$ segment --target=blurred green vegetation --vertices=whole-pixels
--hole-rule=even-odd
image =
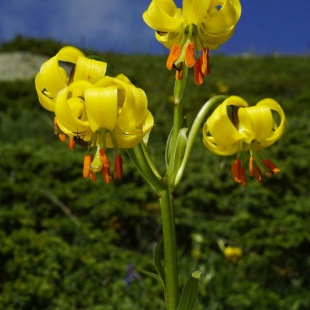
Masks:
[[[131,267],[153,271],[152,252],[155,243],[161,240],[160,212],[156,196],[136,171],[124,152],[124,177],[108,185],[100,178],[94,183],[82,178],[83,148],[76,148],[73,152],[53,134],[53,115],[39,106],[32,79],[24,81],[0,82],[0,309],[15,310],[64,310],[83,309],[87,310],[164,309],[161,285],[139,272],[132,271]],[[205,149],[199,135],[183,180],[176,192],[176,215],[180,268],[180,289],[192,271],[199,269],[203,271],[197,310],[251,310],[284,309],[301,310],[310,308],[310,257],[309,253],[310,227],[309,151],[310,147],[310,93],[309,80],[310,62],[308,57],[269,56],[263,57],[229,57],[210,54],[211,74],[200,87],[195,86],[190,75],[184,99],[185,112],[190,124],[201,106],[209,97],[218,94],[239,95],[253,105],[262,98],[273,97],[284,107],[287,118],[287,130],[281,140],[265,151],[266,156],[274,161],[281,170],[280,174],[259,184],[248,177],[248,186],[244,188],[234,183],[230,174],[230,167],[235,158],[215,156]],[[175,73],[165,70],[165,57],[141,55],[117,55],[110,53],[101,55],[110,65],[110,75],[124,73],[138,86],[146,91],[156,124],[151,133],[149,144],[152,156],[162,171],[164,167],[164,146],[171,125],[173,109],[171,99]],[[19,38],[2,46],[1,51],[26,50],[53,56],[61,46],[58,42]],[[219,239],[226,244],[242,248],[243,256],[236,262],[229,261],[223,255],[218,244]]]

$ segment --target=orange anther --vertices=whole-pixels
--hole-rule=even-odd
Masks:
[[[74,150],[76,143],[76,142],[73,137],[69,137],[69,141],[68,146],[70,150]]]
[[[253,177],[254,177],[255,173],[254,172],[254,158],[251,156],[249,160],[249,166],[250,176]]]
[[[92,161],[92,159],[90,154],[86,154],[84,157],[83,172],[83,176],[84,178],[88,178],[89,177],[91,172],[90,169],[90,165]]]
[[[120,154],[117,154],[115,158],[114,165],[114,179],[120,179],[122,176],[122,172],[123,168],[122,165],[123,163],[122,158]]]
[[[270,160],[266,158],[267,159],[263,159],[265,160],[263,161],[265,165],[266,166],[270,169],[273,174],[276,174],[280,172],[280,168],[279,170],[274,163]]]
[[[110,182],[111,184],[112,178],[110,175],[110,171],[109,167],[107,167],[103,166],[102,170],[100,171],[102,171],[102,175],[105,182],[109,184]]]
[[[241,163],[239,159],[236,159],[234,163],[233,164],[231,169],[233,178],[236,183],[240,183],[244,186],[246,186],[245,171],[243,167],[242,168]]]
[[[59,133],[58,136],[61,142],[65,142],[66,140],[66,134],[62,133]]]
[[[178,80],[182,80],[184,75],[184,70],[176,70],[175,79]]]
[[[185,52],[185,65],[190,68],[194,66],[195,64],[195,46],[193,42],[189,42],[186,47]]]
[[[259,183],[261,183],[262,180],[261,173],[258,167],[255,167],[254,170],[254,175]]]
[[[99,152],[99,158],[102,164],[105,168],[109,168],[110,167],[110,163],[106,155],[106,151],[104,149],[100,149]]]
[[[174,62],[177,60],[181,52],[181,47],[179,45],[175,44],[172,47],[170,52],[166,63],[166,67],[170,70],[172,70]]]
[[[207,48],[205,49],[203,49],[201,57],[202,61],[201,66],[201,70],[204,76],[208,75],[209,73],[210,75],[209,60],[209,49]]]
[[[91,181],[95,182],[96,180],[96,173],[95,173],[91,171],[90,170],[90,175],[89,176],[91,180]]]
[[[196,60],[194,68],[194,81],[196,85],[201,85],[203,82],[204,76],[201,70],[201,62],[202,62],[201,58],[200,58]]]

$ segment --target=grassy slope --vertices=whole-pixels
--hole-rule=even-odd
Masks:
[[[53,136],[52,115],[39,106],[33,86],[33,80],[0,84],[1,155],[0,170],[0,238],[1,242],[0,267],[0,308],[13,309],[160,309],[162,305],[160,285],[142,275],[127,288],[123,285],[127,266],[131,264],[138,268],[151,270],[152,243],[161,239],[160,218],[156,197],[136,172],[124,153],[124,179],[107,186],[99,178],[95,184],[81,178],[81,171],[84,149],[71,152]],[[200,87],[194,86],[190,76],[184,100],[185,111],[190,123],[201,105],[211,96],[220,92],[220,82],[228,86],[227,94],[240,95],[252,104],[265,97],[272,97],[281,103],[286,113],[288,122],[286,133],[278,143],[266,151],[267,156],[275,161],[281,170],[280,174],[260,184],[249,180],[247,188],[240,187],[231,180],[230,169],[233,158],[219,157],[209,153],[202,145],[200,136],[197,140],[184,180],[176,192],[178,241],[182,284],[191,272],[199,268],[204,272],[201,287],[199,309],[308,309],[309,305],[309,220],[310,208],[308,182],[310,176],[308,154],[310,129],[308,120],[310,95],[308,77],[310,66],[308,58],[280,57],[254,57],[250,58],[211,56],[211,74]],[[111,74],[124,73],[137,85],[145,90],[148,96],[150,109],[157,123],[151,134],[150,149],[154,158],[163,171],[164,143],[170,130],[172,107],[173,73],[165,70],[163,57],[136,55],[132,56],[107,54],[102,56],[111,64]],[[227,244],[243,247],[243,258],[236,264],[224,260],[217,243],[220,238]],[[62,203],[70,209],[69,217],[61,210]]]

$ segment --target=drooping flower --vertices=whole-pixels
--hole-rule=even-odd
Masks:
[[[50,111],[54,111],[54,101],[59,91],[66,87],[72,82],[76,80],[85,80],[93,83],[106,75],[107,63],[104,62],[86,58],[83,52],[76,48],[71,46],[65,46],[55,56],[44,62],[40,69],[40,72],[36,75],[35,84],[36,89],[41,105],[46,109]],[[71,65],[71,72],[67,73],[63,64],[67,64]]]
[[[77,58],[70,59],[74,65],[70,74],[68,76],[58,64],[59,59],[65,60],[58,55],[44,63],[36,78],[36,87],[40,103],[47,109],[55,112],[54,124],[56,133],[63,142],[69,135],[69,147],[72,151],[77,143],[88,149],[84,159],[83,176],[95,180],[97,172],[102,172],[104,179],[107,183],[111,183],[110,168],[110,162],[107,156],[107,148],[114,148],[117,152],[114,163],[114,180],[122,177],[122,158],[119,152],[119,148],[132,148],[138,144],[152,128],[154,123],[152,115],[147,108],[148,104],[146,95],[143,90],[134,86],[127,77],[121,74],[114,78],[105,75],[106,63],[88,58],[80,54]],[[94,155],[89,154],[94,149]]]
[[[202,84],[204,76],[210,73],[209,69],[208,56],[209,49],[215,50],[232,36],[241,14],[241,5],[239,0],[183,0],[183,4],[182,9],[177,7],[173,0],[153,0],[148,8],[143,14],[143,18],[146,24],[157,32],[155,34],[157,40],[167,47],[171,51],[167,61],[167,69],[175,68],[177,71],[176,78],[181,79],[184,65],[188,67],[194,67],[195,84]],[[201,56],[199,58],[199,52],[201,52]]]
[[[269,98],[259,101],[255,106],[249,107],[246,101],[239,97],[235,96],[231,96],[218,106],[207,120],[203,128],[203,140],[204,144],[209,150],[218,155],[227,156],[236,154],[237,158],[232,166],[232,174],[235,181],[246,186],[245,171],[242,165],[242,156],[244,152],[249,152],[250,156],[249,167],[251,176],[255,176],[260,183],[263,175],[269,178],[272,174],[276,174],[281,171],[268,159],[261,156],[261,149],[268,147],[275,143],[282,135],[284,131],[286,122],[284,113],[280,105],[274,100]],[[230,118],[228,111],[228,107],[232,107],[232,113]],[[273,115],[275,113],[279,116]]]

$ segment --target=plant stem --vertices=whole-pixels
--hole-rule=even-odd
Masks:
[[[179,300],[178,283],[178,271],[177,260],[176,239],[175,222],[174,207],[174,199],[168,188],[167,189],[159,192],[159,200],[161,208],[162,224],[163,235],[164,255],[165,277],[165,294],[166,310],[176,310],[178,305]]]
[[[189,133],[188,140],[184,156],[182,163],[176,176],[174,186],[178,185],[183,175],[185,168],[186,165],[197,135],[198,131],[201,130],[201,126],[206,117],[207,114],[211,108],[215,105],[220,103],[224,101],[227,97],[226,95],[219,95],[208,100],[202,107],[196,117],[193,123]]]

